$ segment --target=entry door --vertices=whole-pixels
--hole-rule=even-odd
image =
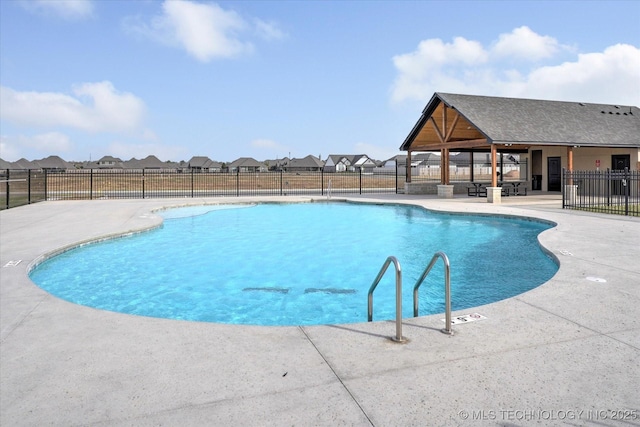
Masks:
[[[561,157],[548,157],[548,191],[561,191]]]
[[[630,168],[630,155],[612,155],[612,170],[616,170],[620,171],[625,169],[626,168]]]
[[[623,171],[630,168],[630,155],[612,155],[612,161],[611,163],[613,171]],[[612,195],[625,195],[626,188],[623,183],[622,179],[612,179]]]

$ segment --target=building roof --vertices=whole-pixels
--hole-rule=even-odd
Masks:
[[[265,165],[252,158],[248,157],[241,157],[232,162],[228,167],[231,169],[241,167],[264,167]]]
[[[526,148],[532,145],[552,145],[606,147],[640,147],[640,108],[633,106],[614,105],[481,96],[440,93],[435,93],[427,105],[418,121],[401,146],[400,150],[425,151],[436,149],[487,148],[492,144],[512,145]]]
[[[324,162],[320,159],[312,155],[309,155],[301,159],[295,158],[291,159],[287,167],[294,168],[321,168],[324,166]]]
[[[0,158],[0,169],[13,169],[13,164],[4,160]]]
[[[74,166],[68,162],[67,162],[58,156],[53,156],[53,155],[44,159],[33,162],[43,169],[74,169]]]
[[[154,155],[150,155],[143,159],[139,160],[133,158],[123,164],[126,169],[164,169],[175,168],[177,165],[170,163],[165,163],[161,161]]]
[[[220,162],[216,162],[212,160],[206,156],[195,156],[190,159],[188,163],[189,167],[196,168],[221,168],[222,164]]]

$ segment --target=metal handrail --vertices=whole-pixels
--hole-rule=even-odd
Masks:
[[[451,323],[451,309],[450,286],[450,263],[446,253],[440,252],[435,253],[429,264],[424,271],[414,287],[413,294],[413,305],[414,317],[418,317],[418,290],[421,285],[439,257],[443,260],[445,267],[445,312],[446,316],[445,323],[445,329],[440,330],[444,333],[451,335],[453,334]]]
[[[396,274],[396,336],[391,339],[397,342],[402,343],[408,341],[402,335],[402,276],[400,264],[396,257],[392,256],[389,256],[371,286],[368,293],[368,322],[371,322],[373,318],[373,293],[391,263],[394,263]]]

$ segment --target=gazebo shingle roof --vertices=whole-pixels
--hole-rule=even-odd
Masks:
[[[407,151],[413,142],[439,106],[443,104],[459,113],[462,118],[459,125],[471,125],[483,136],[487,138],[486,144],[553,145],[571,145],[601,147],[640,147],[640,108],[633,106],[629,106],[572,102],[466,95],[442,93],[435,93],[423,111],[422,115],[400,148]]]

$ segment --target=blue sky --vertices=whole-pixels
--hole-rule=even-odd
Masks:
[[[7,161],[36,160],[55,154],[68,161],[96,160],[108,154],[125,160],[155,155],[163,161],[189,160],[193,156],[206,156],[226,163],[245,156],[260,160],[313,155],[325,158],[331,154],[366,154],[381,161],[395,155],[434,92],[443,92],[640,106],[640,2],[634,1],[274,1],[205,2],[191,1],[48,0],[44,1],[1,0],[0,9],[0,157]]]

